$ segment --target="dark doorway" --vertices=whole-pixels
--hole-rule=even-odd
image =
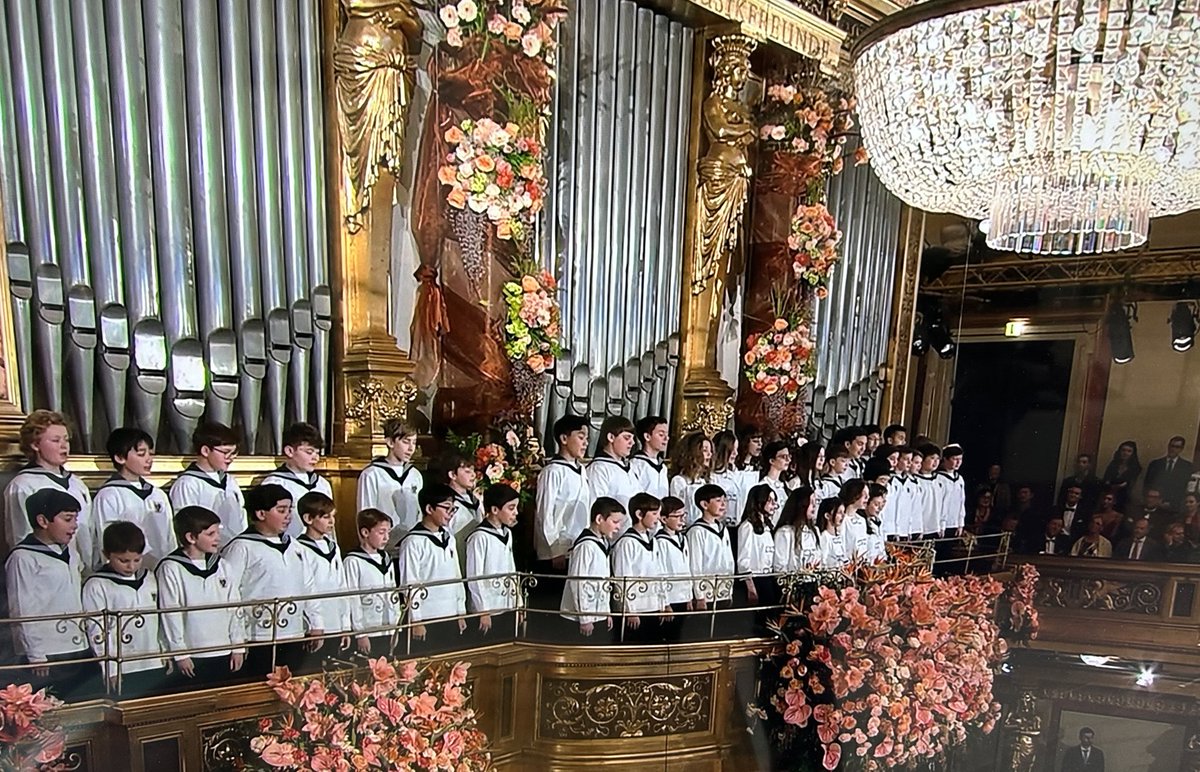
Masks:
[[[950,439],[964,446],[964,474],[972,487],[986,478],[988,466],[994,462],[1002,465],[1004,478],[1013,486],[1026,484],[1033,485],[1037,503],[1045,505],[1053,501],[1075,344],[1072,340],[1019,340],[960,344],[958,351],[956,383],[952,406]]]

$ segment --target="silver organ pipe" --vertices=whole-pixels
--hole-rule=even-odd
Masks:
[[[158,307],[159,276],[156,255],[154,191],[151,169],[146,73],[142,59],[129,53],[145,51],[141,4],[134,2],[105,4],[105,12],[112,107],[123,286],[128,313],[128,329],[132,339],[133,381],[130,388],[134,424],[156,437],[159,431],[163,395],[166,391],[168,367],[166,338]]]
[[[291,360],[291,334],[286,300],[280,189],[279,129],[278,80],[274,3],[270,0],[250,0],[251,67],[255,86],[252,99],[255,131],[255,155],[258,172],[257,197],[259,212],[259,246],[263,308],[267,340],[267,402],[273,445],[280,446],[285,421],[286,389],[286,373]]]
[[[42,170],[50,179],[54,227],[66,303],[64,362],[64,376],[70,392],[78,433],[85,447],[92,446],[94,357],[97,340],[96,308],[84,243],[83,192],[75,79],[69,7],[59,3],[38,3],[48,117],[49,168]]]
[[[555,98],[554,201],[548,216],[555,233],[545,238],[545,264],[555,269],[563,285],[564,338],[572,344],[556,368],[545,417],[548,422],[567,412],[588,416],[597,425],[606,414],[640,415],[669,412],[677,361],[690,109],[692,37],[688,29],[630,0],[583,0],[570,6],[568,20],[560,31],[560,68]]]
[[[261,275],[259,261],[259,229],[254,135],[248,6],[244,0],[219,0],[221,60],[225,154],[226,206],[229,214],[232,306],[239,361],[239,395],[243,441],[251,453],[256,449],[264,379],[267,371],[266,335],[262,309]]]
[[[308,214],[306,233],[311,292],[313,336],[311,385],[313,395],[311,419],[323,434],[329,421],[329,375],[330,333],[332,326],[333,302],[329,279],[329,261],[325,227],[326,222],[324,132],[320,68],[319,64],[320,38],[319,11],[316,0],[302,0],[299,24],[299,46],[302,83],[301,90],[305,178],[303,211]]]
[[[842,257],[831,278],[828,297],[816,303],[816,339],[831,342],[818,348],[817,375],[812,397],[811,431],[827,438],[837,426],[878,421],[878,369],[886,361],[900,212],[899,200],[888,193],[868,167],[854,167],[849,159],[856,145],[853,141],[847,143],[847,164],[843,173],[831,181],[828,192],[828,205],[843,232]]]
[[[309,290],[308,239],[303,218],[305,197],[304,132],[301,105],[301,73],[299,51],[298,3],[294,0],[276,0],[279,125],[283,227],[284,276],[286,291],[286,308],[289,315],[292,357],[289,370],[291,398],[300,415],[306,415],[309,401],[309,363],[313,340],[313,316]]]
[[[30,274],[30,257],[25,235],[19,163],[18,159],[17,118],[14,102],[14,87],[11,64],[8,53],[13,50],[10,44],[6,12],[0,12],[0,57],[0,200],[3,204],[9,277],[15,336],[20,340],[29,341],[32,335],[31,305],[32,291],[32,278]],[[17,350],[18,361],[11,365],[17,367],[21,404],[28,405],[33,401],[33,360],[31,346],[20,346]]]
[[[110,87],[102,0],[84,0],[71,5],[75,47],[74,52],[79,113],[79,145],[87,150],[80,153],[84,192],[83,201],[88,258],[99,328],[96,367],[98,388],[104,405],[107,426],[119,426],[125,421],[126,388],[131,358],[131,344],[121,271],[121,243],[112,115],[110,105]]]
[[[44,403],[52,409],[61,410],[63,405],[61,375],[62,358],[62,327],[65,316],[65,305],[53,223],[53,207],[49,182],[45,170],[50,164],[45,108],[45,92],[34,0],[14,0],[6,4],[14,91],[13,95],[17,143],[16,149],[26,223],[27,265],[19,265],[24,251],[15,250],[16,259],[10,261],[16,287],[28,280],[33,305],[31,317]]]
[[[238,357],[228,293],[230,278],[228,246],[229,238],[226,205],[223,130],[221,119],[221,82],[212,75],[220,72],[216,0],[183,0],[186,70],[187,129],[191,168],[191,195],[194,212],[194,238],[197,312],[204,359],[209,369],[209,387],[205,395],[208,418],[231,425],[238,391]]]
[[[22,407],[67,409],[88,451],[101,444],[91,431],[132,423],[156,436],[165,449],[186,452],[192,428],[206,411],[211,420],[241,424],[248,451],[267,450],[256,442],[259,425],[270,426],[276,450],[284,421],[291,418],[327,425],[329,332],[332,320],[326,228],[319,11],[317,0],[77,0],[73,3],[14,0],[4,3],[0,27],[0,172]],[[159,437],[166,396],[170,438]],[[265,406],[262,397],[264,379],[272,386]]]

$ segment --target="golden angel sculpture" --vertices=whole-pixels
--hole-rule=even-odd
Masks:
[[[352,234],[361,228],[381,166],[394,175],[399,173],[402,158],[405,109],[410,100],[411,76],[420,44],[422,25],[411,0],[340,0],[346,21],[335,44],[333,59],[339,128],[342,144],[343,208],[347,227]]]
[[[695,260],[691,284],[692,294],[700,294],[721,270],[737,247],[741,235],[742,217],[748,194],[752,170],[747,161],[746,150],[755,140],[757,129],[748,107],[740,100],[749,72],[749,58],[756,46],[755,41],[742,35],[727,35],[715,39],[712,60],[714,75],[712,91],[702,105],[703,127],[709,143],[706,154],[698,162],[698,202],[696,247],[699,259]]]

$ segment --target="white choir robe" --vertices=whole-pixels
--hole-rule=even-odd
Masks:
[[[628,511],[630,498],[641,491],[637,480],[633,473],[630,463],[607,455],[597,455],[587,467],[587,477],[593,502],[603,496],[614,498]]]
[[[588,526],[590,520],[591,492],[586,471],[580,463],[556,457],[549,461],[538,475],[535,520],[535,544],[538,559],[544,561],[567,556],[577,535]]]
[[[846,516],[842,528],[845,552],[850,561],[871,564],[884,557],[883,552],[883,541],[879,523],[868,524],[867,517],[858,513],[854,513]]]
[[[385,550],[370,555],[360,548],[348,551],[343,558],[342,567],[347,596],[347,607],[349,619],[349,629],[352,634],[373,637],[390,636],[401,620],[401,605],[396,575],[396,564]],[[379,590],[363,595],[363,590]]]
[[[703,478],[691,480],[681,475],[676,475],[670,479],[670,495],[682,500],[685,505],[685,525],[690,527],[694,523],[701,519],[701,511],[695,500],[695,495],[698,489],[709,482]]]
[[[661,611],[668,606],[666,590],[663,580],[663,562],[656,552],[662,546],[650,532],[643,533],[631,527],[617,539],[610,552],[612,577],[619,610],[634,615]]]
[[[788,525],[783,525],[775,532],[772,571],[776,573],[794,573],[819,568],[822,561],[821,547],[817,534],[810,528],[801,528],[799,544],[797,544],[795,527]]]
[[[833,475],[822,475],[817,482],[814,494],[818,506],[823,500],[839,497],[843,483],[839,478]]]
[[[133,481],[114,475],[98,489],[92,502],[91,519],[93,551],[90,563],[91,567],[100,567],[105,561],[102,554],[103,534],[105,528],[114,522],[125,521],[138,525],[145,537],[146,545],[142,564],[151,571],[163,557],[171,553],[177,547],[173,531],[173,510],[166,493],[160,488],[145,480]]]
[[[389,547],[395,547],[407,532],[424,518],[416,498],[424,483],[422,473],[410,464],[392,465],[384,458],[375,458],[360,473],[357,485],[357,507],[360,512],[365,509],[378,509],[392,518],[392,530],[389,539]]]
[[[965,479],[956,471],[942,471],[938,473],[938,478],[941,489],[941,521],[942,529],[946,531],[961,529],[965,523],[965,510],[966,500]]]
[[[915,514],[920,526],[922,534],[935,534],[941,530],[942,507],[941,494],[941,487],[935,474],[931,475],[919,474],[915,476],[916,482],[913,499]]]
[[[235,476],[222,472],[205,472],[193,463],[169,485],[168,494],[174,512],[188,506],[198,506],[212,511],[220,520],[221,542],[226,543],[247,528],[248,520],[243,491]]]
[[[918,481],[914,476],[906,475],[901,478],[902,482],[898,498],[899,509],[897,516],[898,534],[903,538],[915,538],[921,536],[923,525],[923,520],[920,514],[917,503]]]
[[[844,567],[849,561],[849,556],[846,550],[844,536],[839,532],[821,531],[818,536],[821,552],[821,567],[825,569],[838,569]]]
[[[732,596],[732,578],[735,573],[735,566],[728,529],[721,523],[712,523],[700,519],[687,530],[686,535],[688,542],[691,571],[695,579],[694,590],[696,599],[709,602],[729,600]]]
[[[298,511],[298,505],[301,498],[307,493],[316,492],[322,493],[332,499],[332,488],[330,483],[326,478],[315,472],[309,473],[296,472],[284,465],[282,465],[262,479],[261,484],[272,484],[281,485],[291,494],[294,513],[286,534],[292,538],[296,538],[304,532],[305,528]]]
[[[68,548],[43,544],[31,535],[23,538],[10,552],[5,563],[6,585],[9,618],[81,614],[81,572],[78,556]],[[46,662],[50,656],[79,652],[88,648],[88,638],[82,624],[67,622],[59,629],[60,620],[17,623],[14,627],[14,641],[17,654],[23,654],[30,663]]]
[[[315,540],[304,534],[296,540],[303,548],[301,555],[306,571],[313,576],[311,593],[315,595],[339,594],[335,597],[314,599],[309,603],[316,608],[323,624],[322,632],[329,634],[349,631],[349,611],[346,604],[343,565],[343,560],[337,543],[330,535]]]
[[[764,527],[762,533],[755,533],[753,526],[748,520],[742,520],[737,529],[738,540],[735,566],[737,574],[767,574],[773,571],[775,548],[774,538],[769,528]]]
[[[25,506],[26,500],[32,493],[45,488],[56,488],[72,495],[81,505],[77,518],[77,532],[67,547],[76,555],[76,567],[83,574],[96,567],[90,562],[96,548],[92,543],[93,530],[90,524],[91,494],[83,480],[62,467],[57,474],[34,464],[27,464],[16,473],[5,490],[4,501],[7,518],[6,533],[8,547],[14,547],[33,531]],[[86,647],[86,643],[76,648],[81,649]]]
[[[630,459],[630,470],[637,487],[637,492],[644,492],[661,499],[670,495],[669,482],[669,475],[665,458],[653,458],[640,451],[632,455]]]
[[[514,535],[511,529],[501,524],[495,525],[486,520],[469,532],[466,538],[466,573],[470,611],[477,613],[494,613],[517,609],[520,591],[514,556]]]
[[[746,490],[748,491],[753,487],[760,484],[768,486],[775,494],[779,509],[781,510],[788,498],[791,492],[786,483],[779,479],[763,476],[755,476],[753,484],[747,486]]]
[[[670,533],[664,528],[660,528],[655,535],[657,550],[661,565],[661,574],[664,578],[664,592],[666,601],[671,604],[684,604],[692,601],[694,592],[688,543],[683,532]]]
[[[161,654],[159,615],[153,612],[158,608],[158,590],[155,576],[144,568],[132,577],[121,576],[105,566],[92,574],[84,583],[82,589],[82,606],[85,613],[108,611],[111,615],[88,622],[89,634],[92,649],[97,657],[119,657],[123,659],[141,655]],[[124,662],[120,663],[120,674],[125,675],[166,667],[161,656]],[[104,662],[103,666],[106,679],[118,676],[117,662]]]
[[[897,476],[892,476],[888,483],[884,508],[881,514],[881,527],[884,537],[898,536],[907,537],[908,533],[907,526],[907,515],[903,514],[904,520],[903,530],[901,530],[901,513],[903,481]]]
[[[154,575],[158,584],[160,609],[181,609],[177,612],[161,614],[160,622],[165,654],[182,651],[209,648],[215,650],[197,654],[174,654],[173,659],[229,657],[235,649],[242,652],[247,636],[244,610],[235,607],[241,600],[236,577],[230,576],[227,563],[217,553],[195,561],[180,549],[168,554],[159,563]],[[227,608],[189,610],[201,606],[223,606]]]
[[[289,536],[265,536],[254,530],[246,530],[223,548],[222,559],[227,563],[229,575],[238,582],[238,591],[243,602],[262,601],[258,604],[244,608],[249,641],[260,643],[304,637],[307,630],[325,630],[319,607],[304,600],[274,603],[274,599],[292,598],[313,595],[316,577],[307,571],[302,551],[307,549]],[[276,609],[279,619],[273,617]]]
[[[411,529],[401,541],[397,561],[399,582],[402,588],[408,589],[416,585],[424,585],[425,596],[410,594],[408,619],[413,622],[434,621],[460,617],[466,614],[465,594],[456,541],[452,533],[444,529],[432,531],[423,524],[419,524]]]
[[[742,517],[749,490],[753,485],[747,486],[747,473],[737,470],[731,469],[726,471],[710,473],[709,482],[720,487],[726,493],[727,507],[725,521],[728,526],[736,528]],[[753,483],[757,485],[757,480]]]
[[[611,571],[607,545],[601,537],[589,529],[585,529],[574,541],[571,547],[568,570],[568,578],[565,583],[560,606],[560,616],[583,625],[604,622],[611,609]]]

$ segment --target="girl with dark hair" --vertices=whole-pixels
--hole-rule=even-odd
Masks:
[[[826,569],[839,569],[845,566],[849,561],[842,530],[846,509],[839,496],[822,501],[818,509],[816,525],[819,535],[822,560],[822,567]]]
[[[1102,479],[1104,485],[1114,492],[1116,497],[1115,508],[1125,513],[1129,497],[1129,491],[1141,474],[1142,468],[1138,455],[1138,448],[1136,442],[1127,440],[1121,443],[1115,451]]]
[[[673,476],[669,483],[670,495],[684,501],[687,513],[686,522],[688,526],[700,519],[701,513],[695,501],[695,493],[704,485],[708,484],[708,477],[713,456],[713,444],[702,432],[694,432],[683,436],[680,440],[677,452],[672,454]]]
[[[776,573],[788,573],[806,570],[819,566],[821,559],[819,533],[814,523],[815,501],[812,488],[802,487],[790,493],[779,517],[779,526],[775,533],[773,569]]]
[[[750,606],[773,602],[775,583],[766,577],[773,569],[775,547],[771,527],[778,504],[774,492],[766,485],[758,485],[750,489],[746,497],[746,506],[737,530],[737,539],[735,571],[739,574],[753,574],[751,578],[744,580],[746,597]]]
[[[788,492],[785,482],[785,475],[791,464],[791,452],[787,442],[773,441],[764,447],[760,460],[760,482],[770,486],[775,493],[777,500],[786,501]]]
[[[745,425],[737,433],[738,448],[737,457],[737,467],[741,470],[758,472],[759,462],[763,448],[763,434],[756,425]]]

